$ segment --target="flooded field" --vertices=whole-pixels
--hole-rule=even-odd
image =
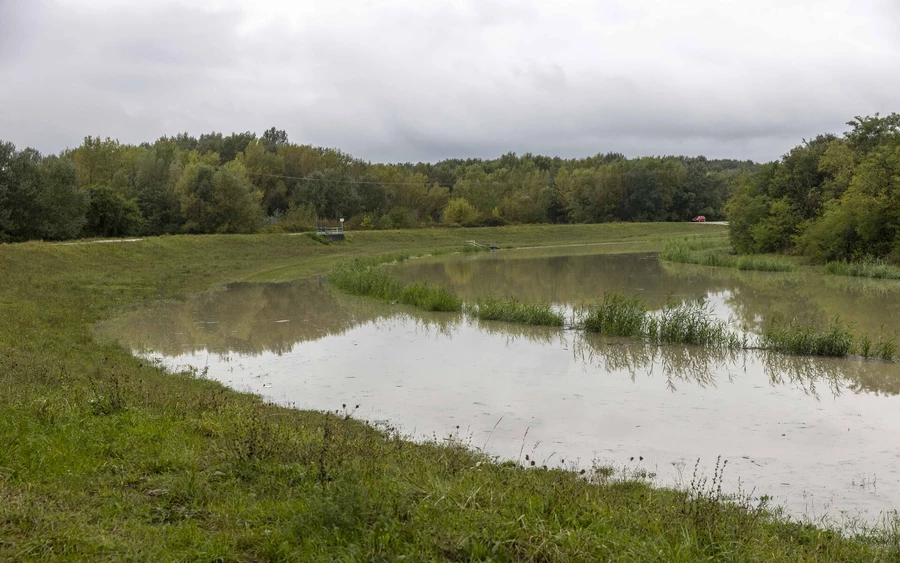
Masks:
[[[429,313],[334,293],[321,278],[288,284],[238,284],[179,303],[166,303],[107,322],[99,330],[142,354],[174,368],[191,367],[229,385],[302,409],[349,409],[358,418],[388,422],[416,437],[457,437],[504,459],[535,459],[539,465],[586,467],[597,461],[620,469],[648,471],[662,484],[679,485],[689,482],[698,459],[702,470],[711,473],[718,457],[728,461],[724,486],[771,497],[795,515],[839,517],[842,512],[871,519],[900,505],[900,365],[855,359],[800,358],[758,352],[722,353],[682,346],[658,347],[585,335],[576,331],[479,322],[451,313]],[[750,273],[660,263],[652,254],[593,254],[586,248],[498,252],[419,260],[387,267],[404,280],[450,284],[465,299],[493,296],[552,303],[567,310],[592,302],[610,288],[638,294],[656,308],[671,300],[706,298],[718,316],[750,331],[775,314],[828,320],[836,315],[853,323],[855,332],[879,333],[900,326],[900,300],[892,283],[804,274]]]

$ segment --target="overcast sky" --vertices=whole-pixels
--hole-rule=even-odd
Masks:
[[[824,132],[841,132],[852,116],[900,111],[900,0],[549,0],[545,1],[479,0],[453,2],[373,0],[0,0],[0,139],[50,152],[78,145],[85,135],[109,136],[130,143],[153,140],[167,133],[285,129],[293,142],[333,146],[370,161],[432,161],[450,157],[493,157],[511,151],[575,157],[611,151],[632,155],[685,154],[771,161],[805,138]]]

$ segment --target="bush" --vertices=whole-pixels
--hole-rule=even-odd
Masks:
[[[197,163],[188,166],[176,185],[176,189],[185,221],[183,231],[190,233],[249,233],[257,231],[262,225],[263,218],[261,204],[261,195],[239,170],[227,167],[219,169],[207,164]]]
[[[86,188],[89,199],[86,221],[83,232],[85,236],[97,236],[104,237],[137,235],[141,230],[144,222],[136,202],[125,198],[110,187],[96,185]]]
[[[314,208],[308,204],[295,205],[291,206],[287,212],[278,220],[277,225],[278,229],[284,232],[293,232],[312,231],[315,227],[316,214]]]
[[[443,212],[443,221],[446,223],[452,223],[464,225],[471,223],[477,220],[479,215],[477,210],[468,201],[463,198],[456,198],[449,201]]]

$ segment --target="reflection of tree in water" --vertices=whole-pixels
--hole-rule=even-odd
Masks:
[[[784,373],[789,373],[792,381],[798,380],[808,382],[808,387],[814,389],[816,382],[827,382],[832,393],[838,395],[844,388],[856,393],[871,393],[880,395],[891,396],[900,394],[900,371],[897,364],[872,360],[809,357],[801,356],[786,356],[773,353],[761,353],[765,362],[766,372],[774,384],[783,383]]]
[[[566,346],[570,341],[576,358],[610,371],[627,371],[635,379],[638,373],[654,376],[658,371],[672,390],[682,383],[717,386],[716,375],[757,363],[773,385],[797,385],[814,396],[825,387],[835,395],[845,389],[889,395],[900,395],[900,374],[896,364],[873,361],[788,356],[754,351],[740,352],[681,346],[658,347],[631,341],[616,341],[599,336],[547,327],[532,327],[493,321],[468,320],[457,314],[428,313],[363,298],[345,296],[329,290],[324,278],[300,282],[277,284],[232,284],[227,290],[194,296],[183,303],[164,303],[147,310],[140,310],[103,324],[98,330],[135,350],[148,350],[173,355],[205,350],[222,355],[232,353],[252,355],[268,352],[283,354],[291,351],[296,343],[342,334],[358,325],[373,322],[389,326],[412,321],[418,334],[451,338],[463,326],[471,326],[488,335],[502,335],[510,343],[521,340],[538,344]],[[746,291],[760,292],[772,301],[781,290],[775,280],[772,287],[755,285]],[[684,284],[693,284],[691,277],[684,277]],[[741,291],[740,286],[732,285],[731,291]]]
[[[473,268],[469,267],[466,263],[459,261],[449,261],[444,264],[444,272],[449,280],[449,284],[455,287],[462,287],[470,284],[475,274]]]
[[[736,365],[742,354],[734,351],[716,351],[708,348],[679,346],[660,346],[637,342],[605,338],[598,335],[577,333],[573,342],[574,357],[587,364],[600,366],[607,371],[627,371],[634,381],[640,371],[653,378],[655,370],[660,369],[669,389],[675,391],[678,383],[688,383],[708,387],[716,387],[715,373],[723,368]]]
[[[817,398],[824,386],[832,396],[839,396],[846,388],[856,393],[866,392],[887,395],[900,395],[900,378],[896,364],[873,361],[783,355],[769,352],[721,350],[684,346],[659,346],[611,339],[596,335],[578,333],[574,335],[573,348],[576,359],[609,371],[627,371],[635,380],[639,373],[652,377],[657,369],[661,371],[669,389],[675,391],[680,383],[696,384],[702,387],[716,387],[716,373],[726,372],[730,378],[732,369],[738,368],[745,371],[750,364],[760,364],[763,372],[772,385],[792,385]]]
[[[234,353],[252,355],[270,351],[279,354],[290,352],[296,343],[314,340],[330,335],[341,334],[360,324],[394,316],[401,309],[372,300],[345,296],[331,292],[323,278],[292,283],[269,284],[247,283],[232,284],[226,290],[193,296],[183,303],[165,303],[109,321],[100,327],[100,332],[114,338],[132,349],[154,351],[169,355],[206,350],[218,354]],[[445,316],[439,322],[449,326],[452,316]],[[421,317],[420,323],[435,323],[435,319]]]
[[[652,307],[661,307],[669,294],[690,298],[702,297],[708,292],[721,291],[720,283],[699,283],[695,280],[681,280],[666,276],[653,254],[611,254],[560,256],[533,258],[502,254],[496,255],[479,255],[473,258],[453,258],[438,262],[407,263],[397,269],[396,273],[406,281],[426,281],[430,283],[451,285],[467,301],[487,296],[514,297],[523,301],[565,303],[574,305],[597,300],[608,290],[621,290],[640,293]]]
[[[566,342],[566,332],[556,327],[534,326],[513,324],[500,321],[471,320],[479,331],[487,334],[505,337],[507,346],[517,341],[522,340],[539,344],[556,344],[564,346]]]
[[[712,279],[730,292],[726,302],[741,323],[758,330],[767,320],[778,316],[785,318],[808,318],[824,326],[836,315],[840,315],[842,321],[851,325],[855,333],[869,332],[875,338],[881,333],[881,327],[895,327],[900,325],[900,301],[897,297],[900,284],[891,289],[889,285],[879,280],[862,280],[844,279],[801,271],[789,273],[763,272],[745,272],[730,268],[714,268],[692,265],[663,262],[662,267],[667,277],[705,285]]]

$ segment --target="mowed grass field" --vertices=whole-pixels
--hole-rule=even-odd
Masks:
[[[651,487],[636,480],[612,480],[604,467],[579,473],[493,462],[453,441],[418,444],[338,414],[283,409],[187,373],[168,373],[133,356],[125,348],[93,338],[94,323],[153,300],[176,299],[233,281],[283,281],[326,272],[348,256],[451,251],[471,239],[507,247],[561,244],[627,243],[640,250],[659,250],[669,239],[690,236],[726,239],[726,227],[677,224],[613,224],[591,226],[543,226],[350,233],[347,242],[325,245],[303,235],[205,236],[161,237],[126,243],[0,245],[0,561],[127,561],[896,561],[900,555],[896,534],[882,533],[851,538],[810,526],[776,519],[767,510],[724,502],[712,484],[697,484],[690,494]]]

